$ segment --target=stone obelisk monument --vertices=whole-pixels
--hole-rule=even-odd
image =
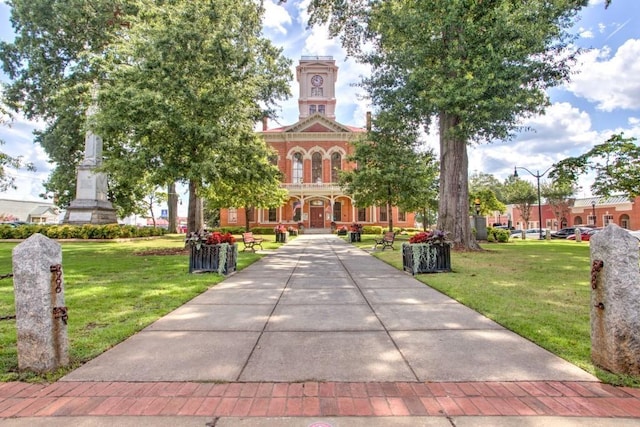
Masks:
[[[94,134],[91,130],[87,130],[85,140],[84,158],[77,171],[76,198],[72,201],[67,209],[63,222],[76,225],[89,224],[104,224],[117,223],[116,211],[107,197],[107,175],[103,172],[97,172],[95,169],[102,164],[102,151],[103,145],[102,138]],[[90,107],[87,111],[87,122],[95,112],[95,107]]]

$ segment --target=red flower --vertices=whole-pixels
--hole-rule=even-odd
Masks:
[[[217,244],[226,243],[231,244],[235,243],[235,238],[229,232],[225,233],[217,232],[213,232],[207,236],[206,244]]]

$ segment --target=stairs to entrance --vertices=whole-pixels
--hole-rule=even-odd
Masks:
[[[304,231],[305,234],[331,234],[331,229],[329,228],[305,228]]]

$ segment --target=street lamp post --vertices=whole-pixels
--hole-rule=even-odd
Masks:
[[[548,172],[550,171],[552,167],[550,167],[542,173],[540,174],[538,169],[535,174],[526,168],[514,166],[514,177],[518,177],[517,169],[522,169],[526,171],[531,175],[536,178],[537,182],[537,191],[538,205],[539,227],[539,239],[541,240],[543,239],[542,232],[542,226],[541,203],[540,180],[541,176],[542,177]]]
[[[591,203],[592,207],[592,213],[593,221],[593,225],[596,226],[596,218],[595,209],[596,203],[594,199]]]

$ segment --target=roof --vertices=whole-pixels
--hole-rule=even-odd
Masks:
[[[365,128],[344,125],[321,114],[317,113],[302,119],[291,125],[270,129],[262,132],[265,133],[282,133],[305,132],[314,132],[321,133],[325,132],[332,133],[340,132],[355,133],[365,132]]]
[[[589,207],[593,206],[594,201],[596,206],[611,205],[615,205],[631,203],[632,200],[627,196],[621,195],[613,195],[615,196],[603,197],[592,197],[581,199],[576,199],[573,207]]]
[[[41,201],[26,201],[6,199],[0,199],[0,214],[11,215],[22,221],[28,221],[30,216],[41,216],[48,211],[55,215],[57,214],[57,206],[51,202]]]

